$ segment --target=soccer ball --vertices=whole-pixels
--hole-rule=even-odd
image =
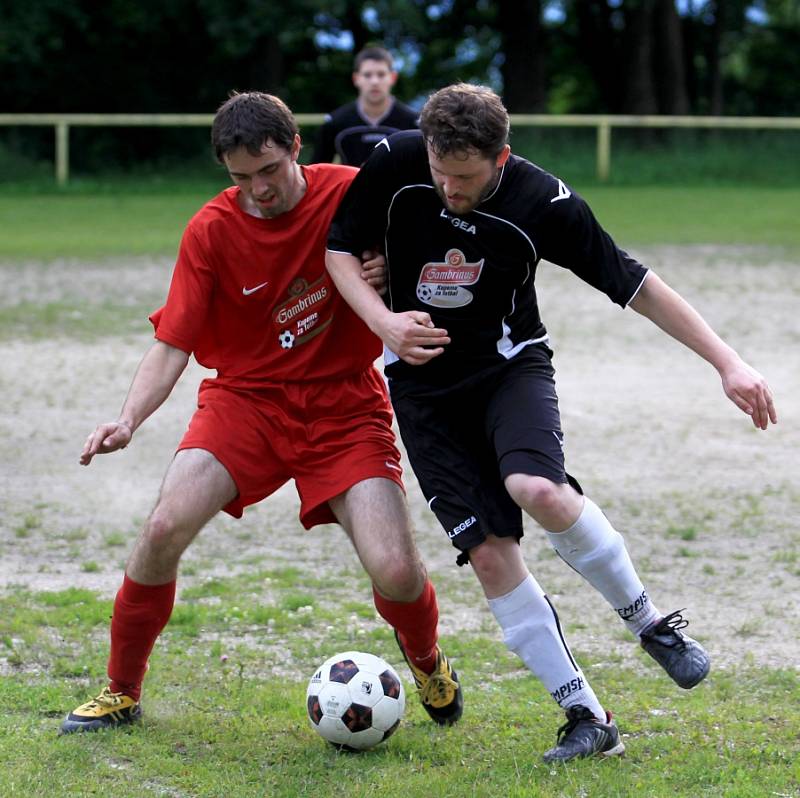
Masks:
[[[430,285],[422,283],[424,284],[418,284],[416,292],[419,299],[426,303],[429,302],[432,297],[432,291]]]
[[[293,347],[294,342],[295,338],[291,331],[287,330],[283,330],[279,336],[279,340],[281,347],[285,349],[289,349]]]
[[[322,663],[311,678],[307,690],[307,712],[313,728],[326,740],[338,748],[353,751],[370,749],[389,737],[397,729],[405,709],[405,693],[397,672],[381,658],[367,653],[349,651],[334,655]]]

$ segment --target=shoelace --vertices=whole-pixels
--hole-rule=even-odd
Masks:
[[[566,710],[567,721],[557,730],[557,744],[559,744],[574,731],[580,722],[584,720],[594,720],[595,716],[588,708],[582,705],[576,705]]]
[[[122,703],[122,693],[114,693],[107,687],[103,689],[100,695],[90,700],[89,704],[94,706],[113,707]]]
[[[458,689],[458,684],[445,673],[441,672],[437,672],[430,675],[427,682],[420,692],[421,699],[424,704],[431,704],[437,699],[442,699],[447,698],[449,691]]]
[[[654,628],[652,634],[656,635],[673,633],[677,641],[676,645],[681,645],[685,646],[685,641],[682,635],[677,631],[688,626],[688,621],[683,618],[681,614],[685,608],[673,612],[664,617]]]

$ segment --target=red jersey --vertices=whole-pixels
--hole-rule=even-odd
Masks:
[[[230,187],[209,202],[190,220],[183,236],[166,304],[150,317],[159,340],[192,354],[201,365],[217,371],[217,380],[233,387],[255,387],[261,382],[307,381],[336,378],[366,370],[381,353],[381,344],[339,295],[325,267],[326,240],[330,222],[357,169],[340,165],[320,164],[301,167],[308,186],[300,202],[290,211],[272,219],[253,217],[238,205],[239,187]]]

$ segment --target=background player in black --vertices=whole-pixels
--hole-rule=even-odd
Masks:
[[[342,163],[359,166],[365,161],[377,143],[386,136],[397,131],[416,128],[418,115],[411,108],[392,97],[392,89],[397,79],[391,54],[382,47],[368,47],[358,53],[354,61],[353,82],[358,91],[358,99],[340,107],[331,113],[319,130],[311,163],[332,162],[337,154]]]
[[[558,179],[509,152],[507,114],[498,96],[486,88],[459,84],[434,93],[421,111],[421,134],[399,133],[378,147],[357,176],[336,217],[329,238],[328,266],[342,294],[386,345],[386,371],[403,440],[424,494],[464,561],[470,560],[508,645],[543,682],[568,715],[555,747],[545,754],[546,760],[622,752],[618,733],[569,653],[552,606],[525,564],[518,543],[522,535],[520,507],[543,527],[558,555],[600,591],[644,648],[681,687],[691,688],[709,673],[709,657],[700,645],[680,631],[687,624],[678,612],[663,616],[653,604],[635,570],[621,536],[565,470],[562,435],[547,335],[539,317],[533,281],[540,257],[564,266],[623,306],[629,305],[716,367],[727,395],[762,430],[777,418],[766,381],[717,336],[694,309],[652,272],[617,248],[581,198]],[[355,253],[377,240],[385,240],[390,293],[388,309],[372,288],[363,286]]]

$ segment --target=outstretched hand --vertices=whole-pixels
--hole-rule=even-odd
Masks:
[[[743,361],[740,360],[721,374],[722,378],[723,388],[726,394],[742,411],[751,416],[754,426],[763,430],[767,429],[770,422],[777,423],[777,414],[774,406],[772,393],[764,377]]]
[[[407,311],[400,313],[390,313],[379,335],[389,349],[410,365],[421,365],[442,354],[445,345],[450,343],[450,339],[445,329],[435,327],[429,314],[421,311]]]
[[[85,466],[89,465],[94,455],[109,453],[126,447],[130,441],[133,433],[131,427],[123,422],[109,422],[98,426],[88,437],[85,443],[79,460],[80,464]]]

